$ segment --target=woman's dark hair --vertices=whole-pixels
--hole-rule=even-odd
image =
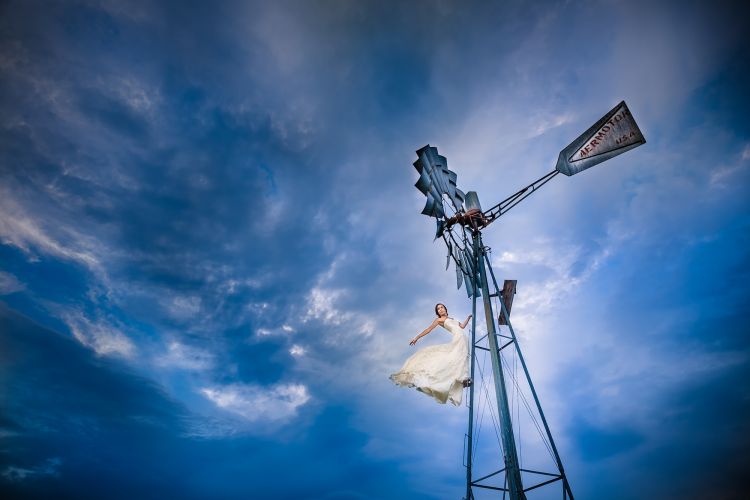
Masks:
[[[435,306],[435,313],[438,317],[439,316],[438,311],[437,312],[438,307],[442,305],[446,310],[446,314],[447,312],[447,308],[444,304],[440,303],[437,303]]]

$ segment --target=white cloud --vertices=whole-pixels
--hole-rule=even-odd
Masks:
[[[750,165],[745,161],[750,158],[750,145],[747,145],[742,152],[740,161],[733,164],[721,165],[717,166],[711,170],[709,181],[710,188],[726,188],[732,186],[740,180],[735,177]]]
[[[183,344],[177,341],[171,341],[167,346],[167,352],[162,356],[157,359],[157,364],[161,366],[178,368],[187,370],[200,371],[211,368],[214,364],[214,355],[207,351]]]
[[[255,422],[283,422],[295,417],[299,408],[310,400],[306,386],[298,384],[280,384],[272,386],[266,386],[243,384],[232,384],[230,385],[202,388],[200,392],[218,407],[239,416],[248,421]]]
[[[100,81],[99,84],[109,92],[116,95],[120,101],[126,103],[134,112],[152,114],[158,109],[158,105],[162,102],[162,97],[157,89],[147,88],[144,83],[133,78],[118,78],[107,81]]]
[[[99,260],[91,249],[91,241],[87,242],[85,237],[68,228],[66,230],[69,242],[64,243],[57,237],[52,236],[49,231],[41,226],[30,213],[14,201],[10,192],[6,189],[0,189],[0,241],[5,244],[13,245],[21,250],[34,260],[37,260],[32,249],[61,258],[75,261],[98,273],[102,271]]]
[[[549,272],[549,276],[542,280],[525,284],[524,300],[521,309],[526,310],[533,310],[537,313],[543,313],[558,304],[565,295],[571,293],[584,282],[608,257],[610,253],[607,247],[590,256],[584,256],[581,247],[572,245],[562,246],[558,242],[550,240],[535,240],[532,250],[525,249],[514,252],[505,251],[493,261],[493,266],[502,270],[514,265],[532,265],[541,267]],[[580,272],[573,274],[574,266],[583,258],[587,260]]]
[[[308,298],[309,304],[304,321],[308,321],[311,319],[318,319],[329,325],[337,325],[351,317],[347,313],[343,313],[335,307],[335,303],[342,291],[336,290],[326,289],[316,286],[310,292]]]
[[[0,295],[5,295],[20,291],[26,288],[13,274],[0,271]]]
[[[275,327],[260,327],[255,329],[255,333],[259,336],[283,335],[287,335],[295,332],[295,329],[287,324],[283,324],[283,325]]]
[[[295,344],[290,348],[289,352],[291,355],[297,357],[302,356],[306,353],[306,349],[299,345]]]
[[[533,137],[539,136],[552,129],[573,121],[574,117],[572,113],[562,113],[543,118],[539,122],[534,131]]]
[[[251,302],[246,305],[245,308],[247,311],[253,314],[260,315],[267,311],[269,307],[269,302]]]
[[[351,335],[356,332],[360,339],[371,337],[375,330],[375,324],[371,318],[359,311],[342,311],[335,306],[337,301],[346,291],[342,289],[328,289],[317,286],[310,291],[307,301],[309,305],[303,320],[306,324],[313,320],[321,321],[329,329],[322,338],[324,343],[330,346],[338,346],[343,345],[351,341]],[[330,279],[331,271],[330,269],[321,275]],[[347,289],[346,293],[357,293]]]
[[[163,306],[172,317],[181,320],[187,320],[193,318],[201,312],[202,308],[202,301],[200,297],[194,296],[172,296],[163,302]]]
[[[250,289],[255,290],[259,289],[262,285],[262,281],[258,279],[254,279],[250,278],[242,280],[232,278],[224,281],[218,288],[225,293],[229,294],[233,294],[238,293],[241,289],[245,287]]]
[[[93,322],[80,313],[68,313],[61,316],[70,329],[73,335],[81,344],[94,350],[98,355],[107,356],[118,356],[128,358],[132,358],[136,352],[136,347],[132,340],[116,328],[101,321],[97,322]]]

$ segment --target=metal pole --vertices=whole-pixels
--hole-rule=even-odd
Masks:
[[[516,337],[502,298],[500,302],[503,315],[509,328],[518,356],[538,410],[548,439],[554,454],[555,458],[563,483],[564,495],[567,493],[571,500],[575,500],[563,468],[562,463],[540,403],[538,396],[536,392]],[[498,289],[498,285],[492,269],[488,259],[487,264],[490,268],[491,276],[496,289]]]
[[[470,376],[471,384],[469,388],[469,417],[468,430],[467,471],[466,500],[473,500],[473,494],[471,489],[472,477],[472,467],[473,421],[475,374],[475,354],[476,332],[476,308],[477,298],[475,292],[472,295],[472,321],[470,359],[471,364],[470,371]],[[475,270],[480,261],[479,258],[477,241],[475,237],[474,242]]]
[[[501,435],[503,446],[504,460],[506,469],[505,473],[508,483],[510,500],[525,500],[516,448],[506,390],[496,335],[495,320],[493,315],[485,264],[485,251],[482,244],[480,231],[474,231],[473,236],[474,246],[479,252],[478,256],[480,276],[490,352],[498,410],[501,420]]]

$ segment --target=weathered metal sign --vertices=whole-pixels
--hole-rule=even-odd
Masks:
[[[571,176],[593,166],[645,143],[646,141],[628,108],[623,100],[601,119],[564,149],[560,153],[556,167],[557,170],[566,175]]]
[[[503,302],[505,306],[505,310],[509,316],[511,312],[514,295],[516,294],[516,290],[517,280],[504,280],[503,290],[501,295]],[[508,325],[508,321],[502,309],[499,311],[498,320],[498,325]]]

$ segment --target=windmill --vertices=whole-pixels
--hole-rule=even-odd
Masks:
[[[487,352],[491,360],[494,400],[500,427],[496,431],[502,452],[503,463],[501,469],[475,478],[473,461],[475,450],[475,382],[469,388],[469,419],[465,455],[466,477],[466,500],[474,500],[477,489],[501,491],[513,500],[525,500],[529,491],[558,482],[562,485],[563,499],[573,499],[573,494],[559,454],[510,320],[510,312],[516,281],[505,280],[502,290],[498,285],[488,257],[489,248],[482,243],[482,231],[495,221],[560,173],[571,176],[645,143],[644,138],[626,104],[622,101],[560,152],[555,169],[483,212],[476,191],[462,192],[457,185],[457,175],[448,168],[447,159],[438,153],[437,148],[428,145],[418,150],[414,165],[420,176],[415,185],[427,198],[422,214],[436,218],[436,239],[441,238],[447,246],[446,270],[454,262],[458,289],[464,284],[472,303],[471,362],[471,380],[475,381],[475,369],[482,367],[477,363],[477,350]],[[525,397],[521,396],[553,461],[553,470],[539,470],[522,467],[519,459],[517,440],[512,409],[509,405],[507,375],[519,391],[519,382],[504,358],[503,349],[514,346],[512,354],[522,367],[525,382],[533,399],[533,408]],[[476,339],[476,307],[478,297],[482,297],[487,335]],[[502,485],[488,483],[489,478],[504,476]],[[506,325],[509,335],[499,334],[496,325]],[[496,322],[492,305],[494,297],[499,315]],[[490,394],[485,386],[486,401],[490,401]]]

